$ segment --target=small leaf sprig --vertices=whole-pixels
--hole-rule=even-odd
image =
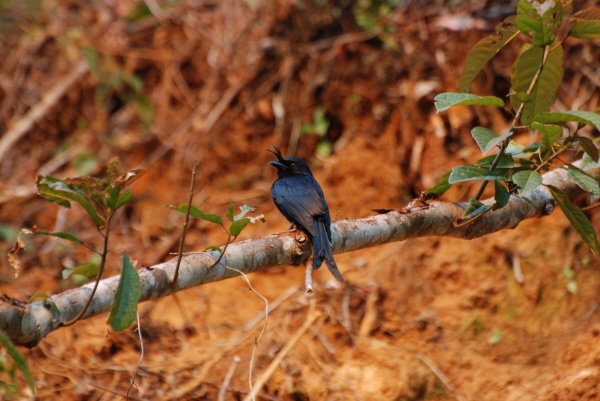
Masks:
[[[96,276],[96,281],[89,298],[86,304],[76,317],[67,322],[62,322],[63,326],[69,326],[81,319],[88,309],[96,292],[104,270],[109,249],[109,241],[111,229],[111,222],[116,212],[132,199],[132,191],[126,188],[138,179],[146,171],[141,169],[131,170],[121,176],[117,176],[118,161],[113,161],[108,165],[106,176],[102,178],[85,176],[63,180],[50,176],[39,176],[37,180],[37,194],[51,202],[70,209],[72,201],[81,206],[91,218],[103,240],[102,250],[97,250],[72,234],[67,232],[50,232],[37,229],[32,230],[34,234],[51,236],[67,240],[83,246],[100,256],[100,264],[91,263],[85,264],[73,269],[66,269],[63,273],[63,278],[75,274],[91,277]],[[136,313],[131,308],[136,309],[141,293],[139,278],[128,255],[124,252],[121,274],[117,293],[111,309],[109,323],[113,329],[118,331],[129,327],[135,319]]]

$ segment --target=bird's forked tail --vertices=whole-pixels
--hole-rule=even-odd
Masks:
[[[329,270],[338,281],[343,283],[344,280],[338,268],[334,259],[327,229],[327,222],[316,218],[314,222],[314,227],[317,234],[313,239],[314,258],[313,267],[314,269],[318,269],[324,260]]]

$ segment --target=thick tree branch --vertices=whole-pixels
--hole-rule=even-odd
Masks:
[[[342,253],[422,236],[446,236],[471,239],[508,228],[514,228],[523,220],[552,213],[555,207],[555,201],[543,185],[529,194],[530,203],[513,196],[507,206],[497,211],[491,212],[473,223],[462,227],[454,227],[453,222],[461,218],[466,205],[448,202],[431,202],[428,208],[414,208],[404,213],[395,211],[362,219],[338,221],[332,224],[333,245],[334,253]],[[300,265],[310,257],[311,249],[306,237],[300,231],[288,231],[263,237],[230,244],[225,255],[217,265],[213,266],[219,254],[213,251],[188,254],[182,259],[179,274],[179,278],[175,286],[171,285],[177,261],[173,260],[147,268],[140,269],[139,273],[143,295],[141,301],[159,298],[192,287],[237,276],[233,270],[226,269],[225,265],[247,274],[275,266]],[[61,327],[62,323],[75,317],[88,300],[93,287],[92,283],[51,297],[52,303],[46,301],[23,304],[5,297],[0,298],[0,327],[16,344],[33,347],[51,332]],[[89,318],[109,311],[120,278],[116,276],[101,281],[95,296],[83,318]],[[573,201],[585,193],[568,176],[564,170],[557,169],[544,175],[544,184],[550,184],[564,190]],[[596,177],[600,176],[600,169],[588,172]],[[489,199],[483,203],[492,204],[495,200]]]

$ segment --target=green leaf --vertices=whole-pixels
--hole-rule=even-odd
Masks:
[[[137,305],[142,295],[141,287],[138,274],[130,260],[128,255],[124,252],[122,260],[122,269],[120,278],[108,322],[115,331],[120,331],[129,327],[136,318],[137,309]]]
[[[246,226],[250,223],[250,219],[248,218],[243,218],[233,222],[231,226],[229,231],[232,236],[237,237]]]
[[[600,39],[600,21],[582,21],[577,23],[576,23],[570,31],[570,35],[577,38],[582,39]]]
[[[5,349],[7,353],[14,362],[16,367],[20,370],[24,377],[27,384],[30,388],[34,396],[37,396],[37,392],[34,379],[28,367],[27,363],[23,357],[12,343],[9,338],[4,332],[0,330],[0,345]]]
[[[226,216],[228,220],[233,222],[233,217],[234,205],[233,203],[227,206],[227,211]]]
[[[567,169],[568,174],[575,183],[583,189],[588,192],[594,195],[600,195],[600,186],[596,180],[591,176],[584,171],[574,166],[569,165]]]
[[[52,236],[71,241],[82,245],[84,242],[73,235],[65,232],[50,232],[42,230],[36,230],[35,233],[37,235],[43,235]]]
[[[538,116],[534,120],[535,122],[544,123],[549,123],[566,122],[570,121],[584,124],[592,126],[600,130],[600,115],[596,113],[592,112],[584,111],[567,111],[563,112],[544,113]]]
[[[549,53],[538,79],[530,93],[530,94],[525,102],[513,94],[523,94],[527,93],[534,77],[542,64],[544,53],[544,49],[540,47],[525,45],[522,51],[515,62],[512,67],[511,76],[512,87],[511,90],[511,102],[515,110],[518,110],[522,103],[526,103],[521,118],[521,122],[526,125],[530,124],[534,119],[538,115],[548,111],[551,104],[553,104],[556,98],[556,91],[560,86],[563,76],[563,52],[562,48],[559,44],[555,44]]]
[[[471,133],[476,142],[484,155],[490,151],[491,149],[511,136],[513,134],[508,134],[501,136],[498,135],[494,132],[484,127],[476,127],[472,129]]]
[[[243,205],[238,208],[242,211],[240,213],[235,216],[234,217],[234,221],[240,220],[241,219],[249,212],[254,212],[254,208],[247,205]]]
[[[39,176],[38,187],[39,193],[63,199],[63,200],[76,202],[81,205],[92,218],[97,226],[102,226],[103,221],[83,192],[59,179],[49,176]]]
[[[448,181],[451,185],[452,184],[459,182],[474,180],[502,180],[506,178],[490,171],[489,170],[475,167],[473,166],[467,165],[463,166],[454,167],[451,172]]]
[[[202,219],[211,222],[218,224],[222,226],[223,224],[220,217],[215,214],[207,214],[202,211],[196,207],[192,205],[190,209],[190,216],[193,217]],[[171,206],[167,206],[174,210],[178,211],[182,213],[187,213],[187,204],[182,204],[176,207]]]
[[[69,201],[59,197],[41,193],[37,193],[41,196],[48,201],[52,203],[56,203],[61,206],[70,209],[71,205]]]
[[[90,278],[98,275],[99,271],[99,267],[97,263],[93,262],[89,262],[88,264],[81,265],[74,269],[64,269],[62,274],[62,278],[65,279],[72,275],[79,275]]]
[[[490,96],[481,97],[476,95],[465,93],[443,93],[438,95],[434,99],[436,108],[438,112],[444,111],[453,106],[460,105],[482,105],[504,107],[504,101],[498,97]]]
[[[476,199],[470,199],[468,206],[464,213],[462,217],[463,219],[470,218],[474,217],[489,210],[489,207],[483,204],[483,203]]]
[[[508,168],[521,167],[511,156],[507,154],[502,154],[500,158],[496,167],[499,168]],[[479,160],[473,164],[478,167],[486,168],[490,168],[497,155],[490,155]]]
[[[132,190],[127,189],[119,194],[117,201],[114,208],[116,210],[123,206],[130,201],[133,195],[131,191]]]
[[[548,149],[552,149],[555,141],[563,135],[563,130],[560,126],[552,124],[543,124],[536,122],[531,123],[532,128],[541,132],[542,134],[542,142]]]
[[[542,182],[542,176],[537,172],[528,170],[526,171],[522,171],[515,173],[512,177],[512,181],[517,185],[521,187],[521,193],[522,195],[538,187]]]
[[[497,210],[502,208],[506,206],[510,199],[510,193],[502,183],[498,181],[494,181],[495,189],[495,202],[492,208],[493,210]]]
[[[110,187],[106,189],[105,194],[104,200],[106,205],[111,209],[115,209],[115,205],[116,205],[120,190],[120,186],[121,185],[117,184],[115,185]]]
[[[459,82],[459,92],[467,92],[471,84],[478,74],[494,55],[511,40],[518,34],[518,30],[515,24],[515,17],[513,16],[508,18],[496,26],[496,34],[480,41],[469,51]]]
[[[517,10],[516,25],[522,33],[528,36],[532,39],[534,45],[540,47],[551,44],[555,39],[556,33],[562,22],[563,7],[560,1],[553,2],[549,1],[539,3],[522,0],[518,2]]]
[[[600,167],[600,163],[596,162],[595,161],[591,159],[592,158],[586,154],[588,153],[584,154],[581,160],[581,162],[579,166],[580,169],[585,171],[591,169]]]
[[[539,142],[535,142],[528,145],[522,148],[521,151],[524,154],[533,154],[539,152],[542,147],[544,146],[543,144]]]
[[[449,184],[448,181],[451,171],[449,171],[440,178],[438,183],[432,188],[428,189],[424,196],[425,200],[433,199],[443,195],[446,191],[452,187],[452,184]]]
[[[592,225],[583,212],[577,207],[572,204],[565,192],[553,186],[548,185],[549,190],[559,206],[567,218],[586,243],[596,257],[597,257],[600,251],[600,245],[598,241],[597,235]]]
[[[571,21],[577,21],[571,29],[569,33],[572,36],[581,39],[596,39],[600,38],[600,8],[590,8],[577,13],[571,18]]]
[[[578,137],[578,139],[579,143],[585,152],[587,154],[596,162],[598,162],[599,158],[598,150],[591,139],[584,137]]]

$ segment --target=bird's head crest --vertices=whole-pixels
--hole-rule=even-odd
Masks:
[[[275,151],[270,150],[266,150],[274,154],[277,158],[280,163],[283,163],[285,159],[284,158],[280,150],[280,149],[273,145]]]

